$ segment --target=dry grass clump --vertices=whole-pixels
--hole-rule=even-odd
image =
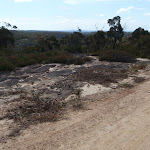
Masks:
[[[147,65],[148,64],[143,63],[141,64],[132,64],[131,67],[131,71],[136,72],[139,70],[142,70],[146,69]]]
[[[72,106],[74,110],[79,110],[84,108],[83,103],[81,98],[82,90],[81,89],[77,89],[75,92],[76,97],[73,101],[73,102]]]
[[[57,120],[56,114],[60,111],[61,105],[59,102],[52,100],[42,100],[37,96],[33,96],[32,98],[28,99],[24,99],[17,103],[14,108],[10,109],[7,114],[7,118],[12,119],[17,122],[24,123],[22,124],[29,122],[40,122],[53,121]]]
[[[126,89],[130,88],[133,88],[134,86],[134,85],[127,83],[123,83],[125,84],[121,84],[120,87],[123,88],[128,88]]]
[[[116,83],[119,81],[117,80],[123,79],[128,77],[128,70],[121,68],[120,68],[116,66],[115,67],[111,66],[94,66],[96,67],[92,67],[81,70],[78,71],[73,74],[72,74],[71,78],[75,80],[76,81],[87,82],[96,83],[100,84],[107,85],[111,83]]]
[[[38,123],[47,122],[57,121],[60,117],[62,113],[62,106],[61,102],[56,101],[52,100],[41,100],[38,95],[29,98],[24,96],[25,97],[20,97],[20,100],[14,101],[12,104],[11,108],[7,110],[7,112],[1,119],[7,118],[10,119],[14,120],[15,127],[14,127],[12,131],[9,135],[10,137],[19,135],[20,131],[30,126]]]
[[[143,77],[135,77],[134,80],[135,83],[141,83],[145,81],[146,79]]]

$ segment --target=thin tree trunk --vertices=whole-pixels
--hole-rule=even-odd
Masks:
[[[115,49],[116,45],[116,43],[117,39],[115,37],[113,45],[113,49]]]

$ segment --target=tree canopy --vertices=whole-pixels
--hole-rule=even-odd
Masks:
[[[115,49],[117,40],[121,41],[123,36],[124,36],[123,28],[122,27],[120,21],[121,23],[121,17],[119,16],[117,16],[112,19],[110,19],[109,18],[108,23],[110,27],[109,31],[107,32],[107,36],[112,39],[113,39],[113,49]]]
[[[140,27],[136,29],[132,34],[132,39],[135,44],[138,45],[138,49],[141,50],[141,49],[144,44],[142,43],[146,43],[143,41],[147,40],[149,35],[150,35],[148,31],[143,29],[143,28]],[[145,37],[146,36],[148,37]]]
[[[10,44],[14,45],[14,37],[12,33],[7,29],[3,26],[0,28],[0,47],[6,47]]]

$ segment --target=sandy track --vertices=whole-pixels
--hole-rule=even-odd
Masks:
[[[110,93],[102,98],[98,95],[91,97],[95,102],[88,102],[87,106],[85,110],[77,111],[67,111],[66,118],[60,121],[52,123],[45,123],[30,127],[30,128],[22,132],[21,136],[13,140],[9,140],[5,143],[0,145],[0,149],[9,150],[73,150],[150,150],[150,81],[146,81],[132,89],[128,89],[128,90]]]

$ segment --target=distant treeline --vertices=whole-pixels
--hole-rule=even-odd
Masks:
[[[1,62],[0,66],[0,70],[5,70],[5,63],[11,68],[20,67],[32,64],[39,63],[49,63],[53,62],[64,63],[69,63],[67,64],[76,63],[74,64],[84,63],[85,59],[75,58],[74,54],[83,53],[87,55],[92,55],[105,56],[100,58],[101,60],[130,62],[128,59],[132,60],[130,55],[137,57],[143,57],[150,58],[150,33],[146,30],[141,27],[137,28],[134,32],[130,33],[125,33],[121,25],[121,19],[119,15],[113,18],[108,20],[108,23],[110,27],[109,31],[105,32],[104,31],[90,32],[83,32],[79,27],[77,31],[72,33],[70,32],[54,32],[36,31],[38,32],[32,31],[25,31],[9,30],[8,27],[11,26],[10,24],[4,27],[4,26],[0,28],[0,62]],[[17,29],[17,27],[13,25],[14,29]]]
[[[33,31],[31,30],[23,31],[17,30],[17,31],[15,30],[10,31],[13,33],[15,41],[15,46],[17,47],[24,46],[22,47],[27,46],[32,46],[36,44],[37,44],[39,36],[42,37],[46,37],[55,36],[57,40],[59,40],[66,36],[70,35],[74,32],[68,31],[69,32],[63,31],[35,31],[37,30]],[[82,32],[82,34],[86,37],[92,35],[96,33],[96,31],[90,31],[92,32],[88,31],[90,32]],[[127,37],[128,37],[132,36],[132,32],[124,32],[124,36]],[[105,30],[104,32],[106,33]]]

